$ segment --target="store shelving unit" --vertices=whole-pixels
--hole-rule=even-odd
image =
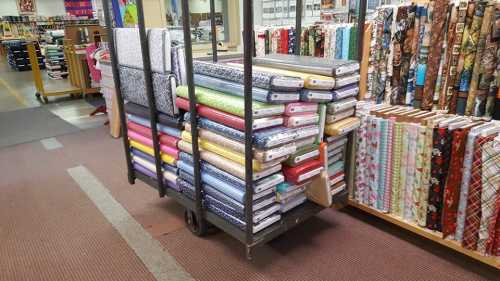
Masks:
[[[246,180],[245,213],[246,229],[242,230],[215,214],[203,208],[200,172],[200,158],[198,144],[197,118],[190,118],[193,151],[195,196],[193,200],[172,189],[165,188],[162,175],[159,143],[157,131],[158,114],[155,103],[153,92],[148,43],[144,22],[143,1],[137,0],[138,21],[144,70],[146,89],[151,119],[151,126],[155,155],[156,179],[149,177],[134,169],[131,160],[123,98],[120,89],[120,79],[116,57],[116,50],[113,35],[111,16],[108,1],[103,1],[112,65],[113,77],[115,84],[127,167],[129,184],[133,184],[137,178],[157,190],[160,197],[169,196],[186,208],[185,219],[190,230],[196,235],[203,236],[211,224],[245,244],[247,256],[250,260],[254,248],[267,242],[286,232],[321,211],[325,208],[309,201],[282,215],[280,221],[255,234],[253,232],[253,222],[252,197],[253,192],[252,147],[252,138],[246,138],[245,145],[245,170]],[[244,19],[243,37],[244,47],[245,135],[252,135],[252,77],[253,31],[253,1],[245,0],[243,9]],[[197,116],[195,100],[195,88],[193,80],[193,70],[192,45],[190,33],[189,10],[188,1],[182,1],[183,27],[186,62],[186,70],[191,116]],[[302,0],[297,0],[296,5],[299,9],[296,14],[296,30],[301,31]],[[348,189],[343,192],[334,195],[333,203],[347,203]],[[212,36],[212,61],[217,62],[216,42],[217,38]],[[348,184],[352,184],[354,175],[351,171],[347,171]],[[352,152],[354,140],[351,134],[347,150]],[[352,158],[348,158],[346,167],[353,167]],[[214,1],[210,0],[212,18],[213,20],[214,8]],[[215,21],[211,20],[211,30],[215,30]],[[295,51],[297,55],[300,48],[300,41]]]

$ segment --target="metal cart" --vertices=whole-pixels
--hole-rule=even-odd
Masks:
[[[149,52],[144,19],[143,0],[137,0],[138,21],[146,88],[150,112],[157,178],[154,179],[134,170],[131,160],[129,141],[127,137],[127,128],[125,120],[124,103],[120,88],[120,79],[117,62],[117,57],[112,27],[111,11],[108,1],[103,1],[112,65],[113,76],[115,84],[127,165],[128,177],[130,184],[134,184],[137,178],[158,190],[160,197],[169,196],[175,200],[185,208],[185,220],[191,232],[199,236],[206,234],[210,226],[215,226],[243,243],[246,247],[247,258],[251,260],[253,248],[268,242],[318,213],[323,207],[309,201],[282,215],[282,219],[278,222],[255,234],[252,230],[253,215],[252,204],[253,183],[252,158],[252,138],[245,138],[245,175],[246,179],[245,212],[246,229],[242,230],[215,214],[203,208],[200,172],[200,159],[198,143],[198,129],[197,118],[190,118],[194,166],[194,172],[195,200],[191,200],[175,190],[165,188],[162,174],[159,141],[157,129],[158,116],[153,91]],[[243,12],[244,16],[243,26],[244,60],[244,75],[245,135],[250,136],[252,132],[252,73],[253,39],[253,0],[244,0]],[[193,80],[192,46],[190,29],[188,0],[182,0],[183,29],[185,48],[187,81],[189,92],[190,112],[191,116],[197,116],[195,100],[195,88]],[[214,0],[210,0],[210,4],[212,39],[212,58],[215,63],[218,59],[214,17]],[[296,27],[297,34],[301,34],[302,10],[302,0],[297,0]],[[353,157],[347,157],[347,183],[348,187],[353,185]],[[358,46],[362,46],[364,16],[363,12],[358,18],[359,29],[358,36]],[[332,198],[334,203],[347,203],[348,189]],[[347,155],[353,155],[352,150],[354,143],[352,134],[350,135]],[[296,45],[295,54],[300,54],[300,39]],[[362,3],[360,11],[365,11]],[[366,0],[360,1],[366,5]]]

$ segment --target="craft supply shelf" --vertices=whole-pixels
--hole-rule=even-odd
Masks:
[[[398,217],[391,214],[383,213],[365,205],[359,203],[353,200],[348,200],[348,204],[365,212],[382,219],[393,224],[405,229],[418,235],[426,238],[463,254],[481,262],[496,268],[500,270],[500,258],[491,256],[485,256],[476,251],[469,250],[462,247],[458,242],[451,240],[447,239],[443,239],[440,232],[438,232],[423,228],[414,223],[407,222]]]
[[[158,124],[158,114],[153,93],[152,78],[146,33],[142,0],[137,0],[138,23],[146,88],[146,95],[148,100],[156,171],[156,178],[150,177],[134,169],[130,153],[130,145],[127,135],[127,128],[123,97],[120,88],[120,80],[115,43],[113,37],[112,14],[108,1],[103,1],[103,7],[109,42],[113,76],[116,89],[116,93],[122,131],[122,137],[127,165],[129,183],[133,184],[137,179],[158,190],[160,197],[168,196],[172,198],[186,209],[185,219],[191,231],[196,235],[203,235],[210,224],[225,232],[245,244],[247,257],[251,260],[253,248],[270,241],[310,218],[325,208],[315,203],[308,201],[281,215],[281,220],[254,234],[253,227],[240,228],[212,212],[204,208],[202,197],[200,159],[198,144],[198,129],[197,118],[190,118],[192,140],[192,152],[194,171],[194,185],[195,189],[194,200],[173,189],[165,187],[161,170],[161,163],[157,124]],[[245,0],[243,10],[244,22],[244,73],[245,135],[252,134],[252,68],[253,46],[253,5],[251,0]],[[189,16],[183,17],[183,25],[187,83],[189,90],[189,113],[193,116],[197,116],[193,77],[193,58]],[[245,145],[245,171],[246,179],[245,194],[253,195],[252,158],[253,160],[252,138],[246,138]],[[354,166],[353,157],[346,157],[346,168],[347,188],[332,197],[333,203],[346,204],[349,190],[353,182],[353,175],[351,171]],[[253,196],[245,196],[244,200],[245,226],[253,226]],[[302,0],[297,0],[296,27],[297,33],[301,34],[302,11]],[[210,6],[212,30],[215,31],[215,8],[214,0],[210,0]],[[217,44],[215,36],[212,36],[212,61],[217,62]],[[189,14],[189,1],[182,1],[182,11],[184,15]],[[354,139],[351,132],[347,150],[352,154]],[[362,12],[357,23],[361,25],[364,21],[364,12]],[[296,44],[295,53],[300,54],[300,42]],[[361,30],[358,35],[358,40],[364,36]]]

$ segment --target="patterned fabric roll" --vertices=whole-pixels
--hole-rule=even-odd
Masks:
[[[481,26],[484,14],[486,2],[481,1],[477,3],[476,2],[474,14],[469,30],[468,28],[463,36],[467,39],[462,42],[462,51],[464,58],[462,71],[460,74],[458,84],[458,89],[459,93],[457,103],[457,114],[464,115],[466,111],[467,98],[470,87],[470,80],[472,75],[477,48],[477,44],[481,30]],[[472,111],[472,99],[470,104],[469,113]]]
[[[402,143],[403,125],[397,121],[394,126],[394,135],[392,147],[393,147],[392,170],[393,171],[392,178],[391,206],[391,213],[400,217],[402,217],[402,211],[400,207],[400,203],[403,198],[402,194],[400,178],[400,174],[402,154],[401,147],[402,149]]]
[[[448,1],[433,1],[434,5],[432,13],[432,26],[430,32],[431,36],[429,46],[433,46],[429,49],[429,53],[427,61],[428,66],[425,78],[424,87],[424,95],[422,99],[422,104],[421,108],[425,110],[431,110],[433,105],[434,91],[436,85],[441,55],[446,16],[447,15]]]

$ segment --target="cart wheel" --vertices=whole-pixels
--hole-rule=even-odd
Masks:
[[[190,231],[197,236],[204,236],[207,232],[208,226],[207,228],[207,223],[202,217],[201,219],[196,216],[195,212],[186,209],[184,215],[185,221]]]
[[[45,104],[48,104],[49,102],[48,97],[43,97],[43,100]]]
[[[37,99],[40,99],[41,96],[40,93],[36,92],[35,95]]]

